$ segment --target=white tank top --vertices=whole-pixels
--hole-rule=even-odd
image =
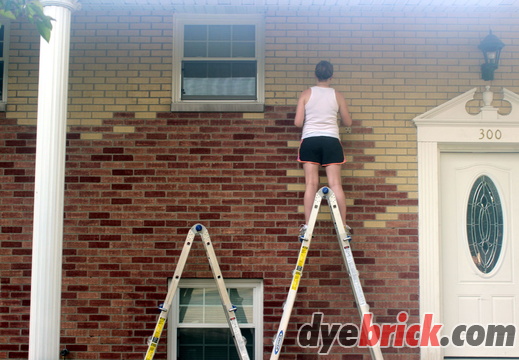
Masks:
[[[320,136],[325,136],[334,137],[340,139],[337,115],[339,108],[336,98],[335,91],[333,88],[316,87],[311,87],[311,95],[305,107],[305,117],[302,135],[302,139],[309,137]]]

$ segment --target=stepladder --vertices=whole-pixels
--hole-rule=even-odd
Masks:
[[[351,237],[342,220],[336,197],[332,190],[327,187],[323,187],[316,193],[305,233],[300,239],[301,244],[295,269],[292,274],[292,279],[287,297],[283,307],[283,312],[279,327],[273,341],[273,347],[270,360],[276,360],[280,358],[283,342],[285,338],[290,319],[303,273],[304,267],[311,243],[314,229],[323,199],[327,199],[328,204],[345,266],[350,278],[350,282],[361,320],[372,317],[369,306],[366,300],[355,263],[350,244]],[[373,360],[383,360],[383,356],[379,344],[378,339],[371,337],[370,342],[369,350]],[[370,334],[372,337],[377,335]]]
[[[159,308],[160,313],[153,333],[148,343],[148,348],[144,360],[152,360],[156,353],[158,344],[168,317],[172,307],[175,294],[179,285],[189,253],[196,235],[200,235],[204,246],[211,270],[213,274],[229,328],[240,360],[250,360],[246,345],[246,341],[242,334],[237,320],[236,313],[237,308],[232,304],[226,287],[208,231],[205,226],[196,223],[189,231],[187,236],[176,268],[170,283],[165,301]]]

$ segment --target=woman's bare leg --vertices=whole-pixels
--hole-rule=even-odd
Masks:
[[[305,223],[308,224],[309,219],[313,204],[315,199],[315,195],[318,189],[319,185],[319,166],[321,165],[310,163],[304,163],[303,166],[305,178],[305,184],[304,203]]]
[[[342,185],[341,168],[343,167],[339,164],[331,165],[325,167],[329,186],[334,193],[336,197],[343,224],[346,225],[346,210],[347,212],[346,201],[344,191]]]

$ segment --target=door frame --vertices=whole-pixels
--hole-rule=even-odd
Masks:
[[[503,115],[499,113],[499,109],[492,106],[493,94],[487,85],[481,96],[483,105],[477,115],[467,113],[467,103],[475,99],[478,88],[474,88],[435,108],[413,119],[417,129],[418,190],[419,234],[419,284],[420,312],[421,322],[426,314],[434,314],[434,323],[442,323],[441,270],[440,247],[440,156],[441,152],[519,152],[519,95],[503,88],[502,99],[510,104],[510,113]],[[443,360],[443,351],[442,347],[421,347],[419,357],[423,360]]]

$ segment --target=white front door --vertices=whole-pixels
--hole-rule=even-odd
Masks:
[[[440,153],[440,226],[441,248],[442,311],[443,335],[451,336],[455,328],[469,330],[458,334],[464,342],[464,347],[453,346],[452,341],[444,350],[444,357],[519,357],[519,351],[519,153],[488,153]],[[506,337],[515,336],[514,346],[485,346],[488,336],[495,335],[488,331],[490,325],[515,325],[516,334],[504,333],[506,345]]]

